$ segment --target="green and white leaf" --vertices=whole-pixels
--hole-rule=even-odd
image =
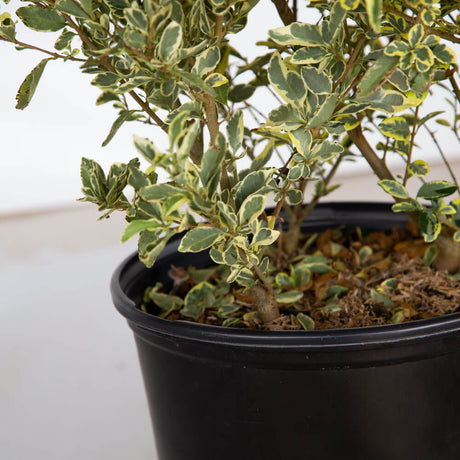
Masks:
[[[265,210],[266,196],[257,194],[250,196],[244,200],[238,212],[238,216],[240,225],[245,225],[254,219],[255,219]]]
[[[237,110],[230,118],[227,125],[227,131],[228,141],[233,152],[236,153],[242,144],[244,133],[244,123],[243,114],[242,110]]]
[[[216,227],[208,226],[203,226],[194,228],[187,232],[182,239],[178,249],[181,252],[191,252],[193,253],[202,251],[209,248],[214,244],[224,235],[223,231]]]
[[[269,31],[269,35],[272,40],[281,45],[302,46],[326,45],[317,27],[313,25],[299,22],[295,22],[287,26],[274,29]]]
[[[382,121],[379,125],[379,130],[386,136],[398,140],[410,140],[410,127],[408,122],[406,118],[402,116],[393,116]]]
[[[66,24],[65,20],[56,10],[49,8],[42,8],[41,6],[32,5],[20,8],[15,12],[24,24],[31,29],[43,32],[54,32],[63,28]]]
[[[325,73],[320,71],[314,67],[309,67],[305,66],[301,68],[301,72],[302,78],[306,86],[312,93],[317,94],[330,94],[332,91],[332,79]]]
[[[285,304],[291,304],[299,301],[304,297],[304,293],[300,291],[293,290],[282,293],[280,293],[276,294],[276,299],[278,303]]]
[[[212,306],[215,300],[213,295],[214,289],[212,285],[206,282],[202,282],[192,288],[187,294],[184,300],[184,308],[180,311],[184,316],[194,318],[192,319],[198,320],[202,314],[206,311],[206,309]]]
[[[434,180],[426,183],[422,185],[418,191],[417,196],[419,198],[430,199],[428,200],[442,198],[451,195],[457,191],[457,186],[450,182],[442,180]]]
[[[268,246],[274,243],[278,238],[281,232],[267,228],[260,228],[254,236],[252,241],[252,245],[264,246]]]
[[[46,59],[43,59],[27,76],[21,85],[16,96],[17,103],[16,108],[21,110],[28,106],[34,94],[45,67],[47,63],[52,59],[50,58]]]
[[[382,55],[374,64],[374,65],[367,70],[358,87],[360,91],[359,94],[360,97],[365,97],[369,95],[377,89],[385,79],[399,63],[399,56],[392,56]]]
[[[280,55],[276,51],[270,61],[268,68],[268,77],[271,84],[278,94],[288,103],[295,103],[299,105],[303,104],[307,94],[307,90],[301,77],[296,73],[292,71],[288,71]]]
[[[173,20],[164,30],[159,42],[158,47],[158,55],[161,60],[168,63],[174,61],[176,57],[177,51],[181,48],[182,40],[182,26]]]
[[[296,318],[305,330],[314,330],[315,328],[315,323],[313,319],[309,316],[303,313],[298,313],[296,317]]]
[[[121,242],[125,242],[132,238],[136,234],[144,230],[152,230],[159,227],[162,224],[156,219],[150,219],[146,220],[137,220],[130,222],[124,231],[121,238]]]
[[[394,180],[385,179],[378,182],[378,183],[383,189],[386,192],[394,197],[399,198],[405,199],[410,197],[409,193],[405,187],[401,184]]]

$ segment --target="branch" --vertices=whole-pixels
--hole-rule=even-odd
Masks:
[[[128,92],[130,95],[141,107],[155,122],[159,126],[163,129],[163,131],[167,132],[167,128],[163,120],[160,119],[150,107],[148,103],[143,101],[133,90]],[[97,50],[97,48],[91,41],[88,37],[72,19],[71,17],[66,14],[61,14],[66,20],[69,25],[75,30],[82,41],[84,43],[92,50]],[[110,63],[107,56],[103,56],[100,61],[103,66],[108,70],[116,74],[116,71]]]
[[[372,148],[369,144],[364,136],[360,125],[352,130],[348,131],[349,136],[353,143],[357,146],[361,153],[380,180],[388,179],[391,180],[395,180],[392,174],[387,167],[384,161],[380,159]]]
[[[438,36],[454,43],[460,43],[460,39],[453,34],[447,32],[443,32],[428,26],[424,25],[423,26],[426,34],[428,35],[430,34]],[[386,11],[391,13],[404,19],[411,24],[418,24],[418,18],[411,17],[404,13],[390,6],[384,5],[383,7]]]
[[[29,49],[38,51],[46,54],[58,59],[68,60],[82,62],[86,62],[86,60],[84,59],[77,58],[73,56],[68,55],[70,56],[63,55],[37,47],[37,46],[32,45],[16,40],[13,42],[0,37],[0,41],[4,41]]]
[[[296,21],[296,17],[295,13],[291,10],[286,0],[271,0],[275,5],[279,15],[283,22],[285,26],[286,26]]]

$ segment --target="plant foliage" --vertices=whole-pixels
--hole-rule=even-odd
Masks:
[[[448,126],[457,136],[459,88],[455,53],[449,45],[460,42],[458,11],[428,0],[330,0],[306,2],[320,14],[320,20],[307,23],[296,21],[295,12],[282,0],[274,0],[285,25],[269,31],[267,37],[259,37],[261,54],[251,62],[228,39],[243,30],[258,0],[52,0],[28,1],[16,13],[19,21],[34,31],[61,33],[53,47],[24,80],[17,94],[17,108],[24,109],[30,102],[49,60],[79,61],[83,72],[92,75],[92,84],[102,90],[97,104],[112,103],[118,114],[102,145],[108,144],[125,122],[138,121],[155,126],[169,137],[169,150],[162,150],[150,139],[134,138],[134,146],[149,165],[142,169],[137,158],[126,164],[114,164],[106,176],[97,162],[83,158],[81,165],[84,201],[94,202],[106,215],[115,210],[125,211],[128,225],[123,235],[124,241],[139,233],[139,258],[150,267],[173,234],[187,230],[178,250],[196,252],[208,249],[214,262],[228,267],[227,280],[249,288],[260,285],[272,299],[277,283],[292,283],[292,291],[277,294],[277,303],[297,301],[296,279],[303,274],[291,273],[272,281],[269,261],[264,256],[265,248],[279,240],[279,212],[284,208],[290,217],[291,227],[285,250],[292,253],[292,245],[297,242],[295,228],[319,201],[336,187],[330,184],[340,164],[358,155],[363,156],[376,174],[380,186],[395,199],[394,212],[407,212],[414,218],[427,242],[434,242],[444,230],[459,241],[460,209],[457,180],[452,170],[451,177],[426,180],[429,169],[414,138],[420,131],[435,121]],[[151,294],[165,311],[181,308],[195,318],[211,297],[207,283],[200,283],[189,294],[184,303],[163,299],[160,292]],[[455,114],[452,123],[438,117],[442,114],[426,110],[434,87],[446,88]],[[7,13],[0,15],[0,38],[23,50],[37,48],[18,39],[15,20]],[[266,116],[251,104],[254,93],[266,94],[278,102]],[[390,170],[386,161],[391,155],[403,160],[405,171],[401,176]],[[379,132],[383,140],[374,150],[366,140],[368,130]],[[420,187],[414,196],[408,191],[407,182],[420,181]],[[264,211],[269,196],[276,206],[271,216]],[[312,327],[309,317],[300,316],[299,321],[307,330]],[[135,190],[131,200],[123,193],[127,186]],[[199,297],[200,301],[192,305],[191,298]]]

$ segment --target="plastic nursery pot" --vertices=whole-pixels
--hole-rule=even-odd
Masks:
[[[165,250],[152,269],[146,269],[133,254],[114,273],[111,286],[114,303],[134,331],[153,423],[155,437],[160,460],[304,460],[308,458],[366,460],[452,460],[460,458],[460,315],[456,313],[444,317],[387,326],[338,330],[286,332],[282,331],[251,331],[164,320],[136,309],[146,286],[165,279],[170,266],[206,266],[211,262],[206,254],[178,254],[176,238]],[[404,216],[392,213],[388,204],[349,204],[339,203],[318,207],[304,225],[304,231],[315,231],[341,225],[371,229],[387,229],[405,222]]]

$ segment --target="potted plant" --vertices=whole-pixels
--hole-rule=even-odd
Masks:
[[[302,459],[311,454],[319,458],[454,459],[460,455],[460,406],[457,392],[460,381],[460,332],[458,274],[460,267],[460,203],[457,175],[447,162],[448,177],[426,180],[429,169],[416,136],[426,130],[445,159],[441,139],[429,126],[437,120],[458,138],[459,87],[455,54],[448,45],[460,42],[458,4],[425,0],[309,1],[311,21],[299,22],[297,1],[272,0],[284,25],[260,38],[261,55],[249,62],[228,38],[242,30],[258,1],[226,0],[44,0],[27,2],[16,14],[29,29],[60,33],[54,47],[24,80],[17,95],[18,109],[28,106],[45,66],[52,58],[82,62],[82,71],[94,75],[92,83],[103,90],[96,103],[111,103],[119,113],[103,145],[108,144],[123,123],[139,120],[167,133],[169,149],[160,149],[152,140],[134,137],[134,146],[148,164],[144,169],[137,158],[126,164],[115,163],[106,176],[97,162],[84,158],[81,165],[84,200],[97,204],[106,217],[115,210],[125,212],[128,223],[122,241],[139,234],[139,253],[126,260],[113,275],[112,292],[115,304],[134,330],[161,459]],[[334,190],[333,177],[342,164],[361,156],[376,174],[376,183],[395,199],[395,205],[353,203],[317,206],[319,200]],[[0,15],[0,38],[22,49],[38,48],[17,38],[14,19],[7,14]],[[445,92],[453,109],[453,122],[448,122],[429,106],[435,90]],[[271,95],[277,102],[266,116],[250,102],[254,92]],[[402,174],[390,166],[393,157],[403,162]]]

